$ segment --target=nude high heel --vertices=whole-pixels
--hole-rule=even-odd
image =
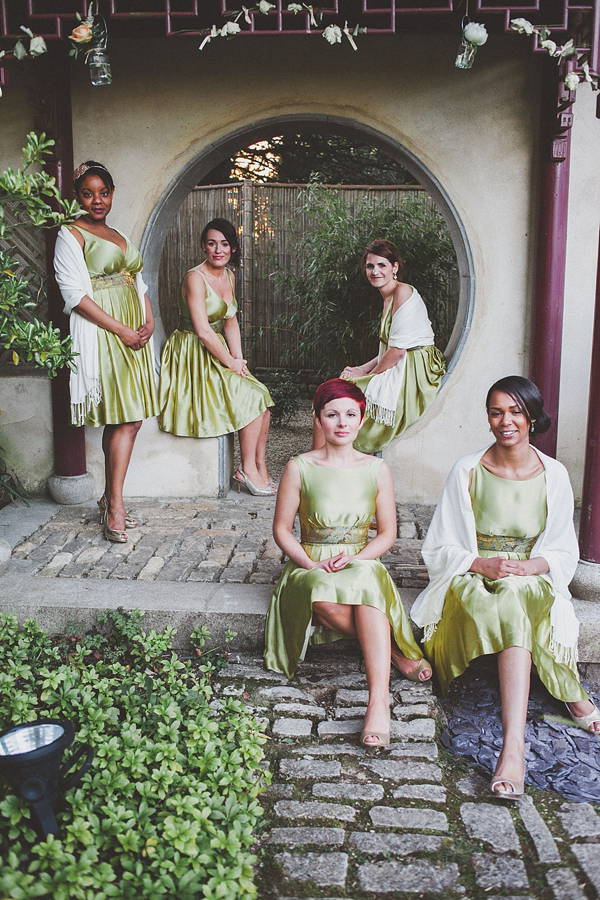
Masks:
[[[239,494],[242,483],[250,493],[254,496],[273,496],[276,492],[271,487],[261,488],[256,487],[248,478],[239,466],[234,473],[233,480],[237,482],[237,488]]]
[[[106,540],[115,543],[127,543],[129,539],[127,533],[124,531],[109,528],[108,523],[108,503],[106,503],[103,516],[103,535]]]

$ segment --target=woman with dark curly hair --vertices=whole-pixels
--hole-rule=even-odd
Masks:
[[[243,484],[253,495],[269,495],[277,492],[268,474],[265,455],[270,419],[269,407],[274,405],[267,388],[250,374],[242,351],[233,273],[227,264],[237,266],[241,254],[235,226],[226,219],[215,218],[206,225],[201,236],[201,245],[206,257],[202,263],[188,271],[182,282],[179,301],[180,318],[178,327],[166,342],[161,359],[159,427],[164,431],[186,437],[212,437],[239,431],[241,465],[233,476],[238,485]]]
[[[530,435],[546,432],[550,425],[539,390],[531,381],[520,376],[507,376],[491,386],[485,402],[494,444],[462,458],[452,468],[422,549],[431,580],[410,611],[414,621],[425,629],[424,647],[445,693],[453,679],[465,671],[471,660],[486,654],[497,654],[502,710],[503,744],[491,785],[493,795],[513,800],[522,795],[524,787],[524,736],[532,662],[549,693],[564,702],[575,723],[595,734],[600,732],[600,714],[580,683],[576,665],[578,626],[568,588],[578,561],[578,547],[573,524],[573,496],[567,473],[562,463],[541,453],[530,444]]]

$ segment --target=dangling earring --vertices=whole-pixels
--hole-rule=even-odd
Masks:
[[[532,435],[535,431],[534,424],[533,420],[530,424],[530,431]]]

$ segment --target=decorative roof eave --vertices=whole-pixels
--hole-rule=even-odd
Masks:
[[[467,10],[472,18],[484,23],[491,33],[513,33],[510,24],[512,19],[525,17],[535,25],[547,25],[555,36],[573,38],[575,45],[592,72],[600,72],[600,0],[524,0],[508,3],[484,0],[448,0],[360,0],[360,11],[357,16],[357,4],[348,0],[324,0],[323,4],[314,3],[322,17],[318,28],[306,2],[302,12],[289,11],[290,0],[271,0],[267,13],[257,11],[257,0],[178,0],[177,5],[171,0],[101,0],[101,8],[112,36],[148,36],[162,33],[167,37],[204,37],[213,25],[219,26],[236,16],[240,27],[237,36],[287,36],[322,35],[324,27],[335,24],[342,27],[347,20],[351,28],[358,26],[369,34],[401,34],[408,30],[459,32],[460,21]],[[19,36],[20,26],[25,25],[49,41],[66,38],[77,23],[76,14],[87,16],[90,0],[10,0],[0,0],[0,37]],[[533,52],[546,52],[533,35]],[[243,4],[249,9],[247,15],[241,15]]]

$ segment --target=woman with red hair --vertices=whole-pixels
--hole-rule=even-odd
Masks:
[[[385,461],[358,452],[353,446],[364,417],[366,401],[362,391],[353,383],[333,378],[318,387],[313,400],[316,427],[323,436],[323,446],[289,460],[280,481],[273,530],[277,545],[290,557],[272,596],[266,626],[265,665],[292,678],[308,644],[319,644],[343,638],[358,638],[363,654],[370,697],[360,741],[367,746],[386,746],[390,739],[389,682],[391,661],[410,681],[426,681],[433,672],[416,643],[398,591],[379,557],[391,547],[396,537],[396,516],[393,481]],[[368,543],[368,529],[374,515],[377,522],[377,535]],[[300,542],[292,533],[297,512],[300,520]]]

